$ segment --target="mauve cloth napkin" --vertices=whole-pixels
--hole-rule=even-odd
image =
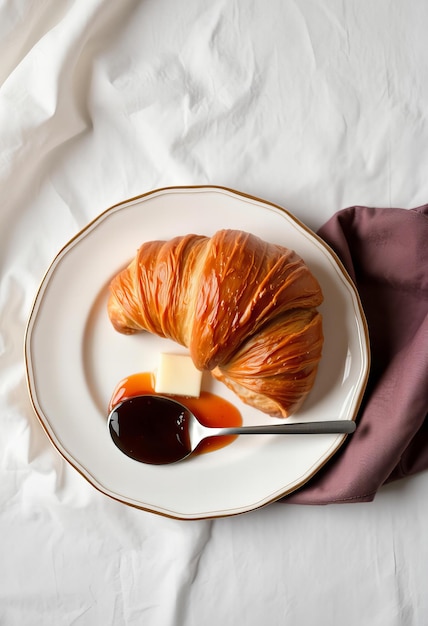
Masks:
[[[356,286],[365,312],[369,329],[371,352],[371,366],[367,388],[357,419],[357,430],[347,440],[330,462],[306,485],[281,501],[290,503],[313,504],[372,501],[381,484],[428,469],[428,204],[412,210],[362,207],[356,206],[339,211],[317,232],[338,255]]]

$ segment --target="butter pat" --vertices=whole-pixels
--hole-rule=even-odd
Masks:
[[[194,397],[199,397],[200,393],[202,377],[202,372],[196,368],[190,356],[184,355],[160,353],[159,364],[155,377],[155,392],[160,394],[175,395]]]

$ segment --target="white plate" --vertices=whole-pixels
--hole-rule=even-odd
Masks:
[[[304,484],[330,459],[344,441],[345,435],[318,435],[241,437],[225,448],[170,466],[152,466],[138,463],[122,454],[111,441],[106,428],[107,407],[112,391],[119,380],[133,373],[154,370],[158,353],[171,347],[171,342],[146,334],[123,336],[112,329],[106,310],[108,284],[112,277],[127,264],[143,241],[169,238],[190,232],[209,235],[222,228],[240,229],[294,249],[301,255],[320,282],[326,300],[320,309],[323,315],[325,343],[316,383],[300,412],[288,420],[354,419],[367,381],[369,366],[368,338],[366,324],[358,296],[349,278],[334,254],[320,239],[284,209],[258,199],[219,187],[178,188],[158,190],[112,207],[103,213],[68,243],[54,259],[41,284],[27,326],[25,350],[29,391],[37,415],[54,446],[96,488],[121,502],[164,515],[184,519],[210,518],[242,513],[274,501]],[[208,377],[204,378],[206,388],[230,400],[240,409],[245,423],[267,423],[274,419],[242,404],[226,387]]]

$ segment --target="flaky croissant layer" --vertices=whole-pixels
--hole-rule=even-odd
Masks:
[[[190,234],[167,241],[151,241],[143,244],[130,264],[111,281],[108,312],[115,330],[127,334],[144,330],[171,339],[188,348],[197,368],[210,371],[230,388],[245,402],[271,415],[286,417],[299,408],[313,385],[323,346],[322,319],[316,308],[324,301],[319,284],[302,259],[292,250],[266,242],[252,234],[236,230],[220,230],[211,237]]]

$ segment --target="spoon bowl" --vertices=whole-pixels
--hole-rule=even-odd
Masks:
[[[127,399],[113,408],[108,417],[108,428],[113,441],[118,448],[128,456],[140,462],[157,465],[174,463],[190,456],[205,438],[212,437],[236,435],[293,434],[350,434],[356,429],[355,422],[348,420],[337,420],[313,422],[272,424],[253,426],[215,428],[202,425],[194,414],[185,406],[174,399],[163,396],[145,394]]]

